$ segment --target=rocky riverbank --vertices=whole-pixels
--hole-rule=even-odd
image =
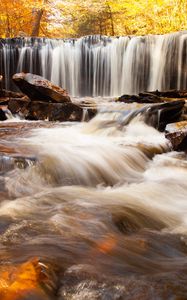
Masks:
[[[91,119],[96,113],[96,108],[94,105],[88,106],[83,103],[83,105],[72,102],[66,90],[63,89],[53,84],[49,81],[37,75],[32,74],[28,73],[21,73],[13,75],[13,80],[18,87],[21,91],[21,93],[9,91],[2,89],[0,91],[0,103],[1,107],[0,112],[0,120],[3,121],[7,119],[7,109],[14,115],[16,115],[27,120],[38,120],[57,121],[61,122],[68,121],[80,121],[83,119],[85,110],[87,111],[88,119]]]

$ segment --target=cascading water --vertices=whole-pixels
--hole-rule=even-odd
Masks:
[[[7,268],[35,258],[39,258],[43,271],[43,275],[52,274],[47,280],[47,286],[51,286],[51,292],[44,297],[33,294],[20,294],[24,300],[31,295],[31,300],[97,300],[102,299],[153,300],[186,299],[187,262],[187,221],[186,217],[187,205],[186,199],[187,195],[187,165],[186,154],[171,152],[171,146],[164,134],[145,124],[146,108],[136,104],[122,104],[111,102],[104,106],[90,122],[72,123],[26,122],[20,121],[16,123],[5,121],[0,128],[1,138],[0,151],[4,153],[1,162],[0,184],[1,188],[0,217],[0,246],[1,264],[8,273]],[[10,272],[11,284],[18,278],[14,270]],[[28,266],[21,282],[27,281]],[[5,276],[0,267],[1,282]],[[20,286],[14,282],[15,287],[20,291]],[[0,295],[3,288],[0,282]],[[12,297],[0,299],[18,299]],[[33,279],[31,287],[35,287]],[[8,287],[5,295],[9,295]]]
[[[84,110],[81,123],[35,122],[17,120],[9,114],[9,120],[0,123],[0,257],[0,300],[103,300],[107,299],[144,300],[155,300],[187,299],[187,221],[186,217],[187,207],[187,158],[185,153],[172,152],[170,143],[161,132],[156,130],[163,115],[164,108],[157,104],[127,104],[115,102],[111,99],[101,97],[94,100],[99,112],[91,121],[87,122],[87,106]],[[112,38],[96,36],[83,38],[76,40],[57,40],[28,38],[20,39],[1,40],[0,53],[0,71],[5,75],[5,88],[12,88],[9,78],[14,73],[23,71],[39,74],[68,89],[73,96],[115,96],[126,93],[137,93],[144,90],[161,90],[173,88],[187,88],[187,33],[182,32],[161,36],[129,37]],[[78,103],[82,99],[75,99]]]
[[[187,32],[180,32],[166,35],[160,35],[120,37],[116,38],[100,36],[91,36],[85,37],[75,40],[58,40],[42,38],[20,38],[1,40],[0,53],[0,73],[4,74],[6,88],[11,87],[10,78],[12,74],[23,71],[38,74],[67,89],[72,96],[118,96],[124,94],[135,94],[142,91],[149,90],[156,90],[183,89],[187,88]]]

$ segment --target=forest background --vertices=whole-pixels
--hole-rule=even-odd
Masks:
[[[54,38],[75,38],[86,35],[97,34],[114,36],[127,35],[162,34],[187,29],[187,0],[139,0],[135,1],[129,0],[117,0],[113,1],[99,0],[83,0],[85,1],[76,0],[1,0],[0,7],[0,37],[4,38],[20,36],[44,36]]]

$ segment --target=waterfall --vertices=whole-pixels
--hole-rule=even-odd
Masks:
[[[5,88],[15,88],[10,80],[11,76],[17,72],[28,72],[38,74],[67,89],[71,96],[108,96],[113,97],[125,94],[136,94],[143,91],[155,90],[182,89],[187,89],[187,31],[163,35],[133,36],[119,37],[93,36],[83,37],[79,39],[67,39],[29,38],[2,39],[0,45],[0,73],[5,76]]]

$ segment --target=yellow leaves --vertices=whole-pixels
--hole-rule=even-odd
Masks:
[[[152,34],[163,33],[185,29],[187,28],[187,0],[96,0],[62,0],[1,0],[0,11],[0,36],[16,36],[21,31],[30,36],[32,31],[34,11],[43,10],[41,25],[41,35],[46,35],[52,37],[76,37],[88,34],[104,34],[109,35],[113,34],[117,35],[134,34],[140,35],[152,33]]]
[[[30,294],[39,296],[43,299],[47,299],[47,296],[41,286],[44,284],[47,279],[42,271],[42,267],[37,259],[35,259],[25,263],[21,265],[15,266],[7,266],[3,268],[1,266],[0,273],[0,300],[19,300],[22,296]]]
[[[20,30],[21,31],[25,33],[25,34],[29,36],[30,35],[32,31],[33,21],[34,12],[41,10],[44,12],[43,15],[43,20],[45,20],[48,13],[51,9],[50,5],[47,2],[47,0],[27,0],[29,1],[21,0],[1,0],[0,11],[0,36],[13,37],[19,35]],[[46,27],[44,23],[42,28]],[[5,18],[4,16],[6,16],[6,20]]]

